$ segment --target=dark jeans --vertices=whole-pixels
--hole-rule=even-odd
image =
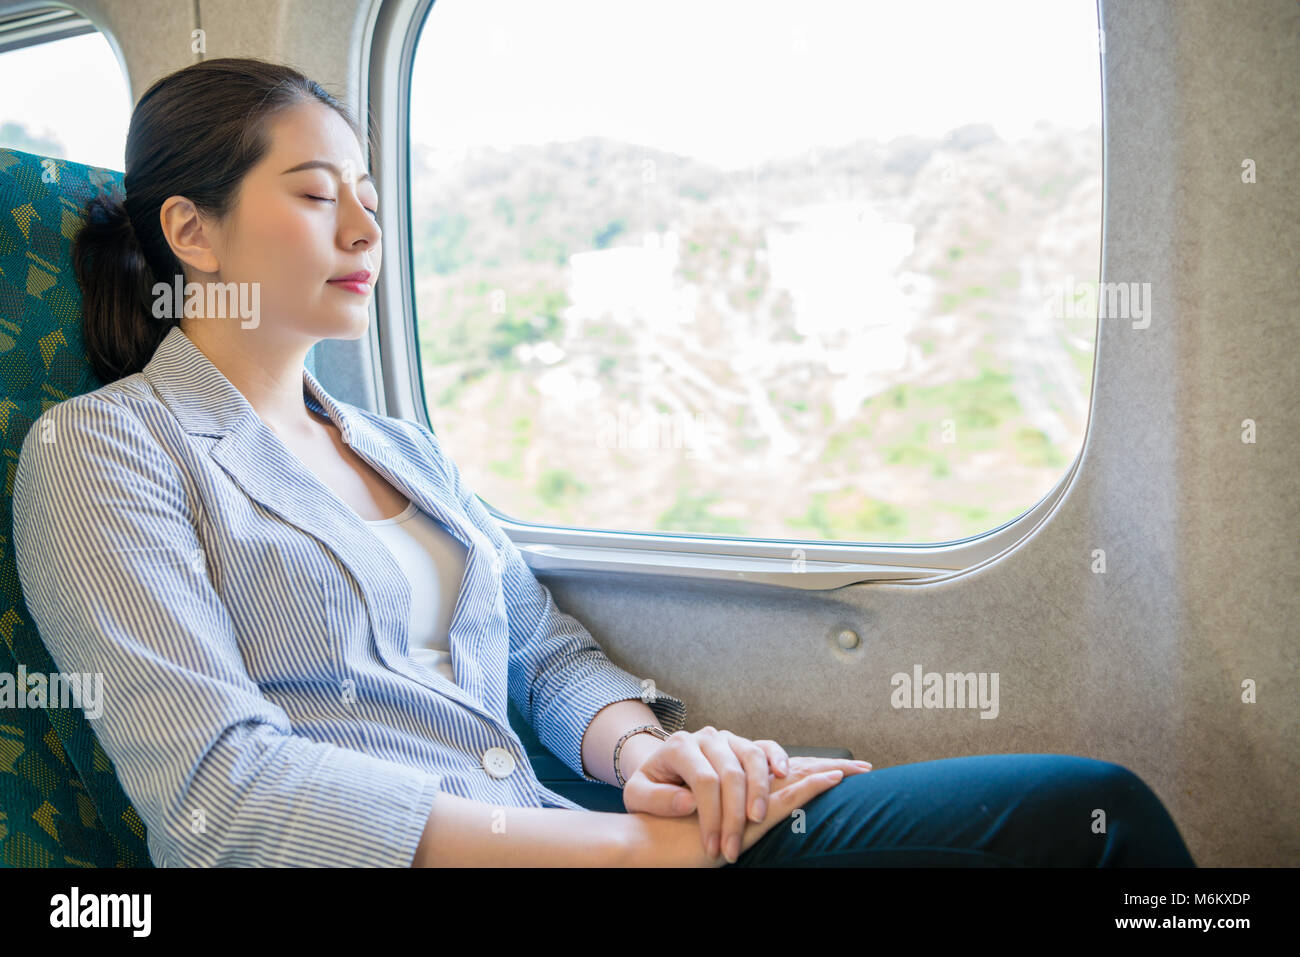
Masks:
[[[772,828],[732,866],[841,867],[1196,867],[1173,821],[1159,799],[1139,777],[1121,765],[1094,759],[1058,754],[1003,754],[942,759],[884,768],[850,776],[806,804],[802,818],[797,814]]]

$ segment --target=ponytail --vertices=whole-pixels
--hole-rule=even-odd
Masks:
[[[86,206],[86,222],[74,241],[73,264],[83,295],[83,338],[92,368],[104,384],[142,370],[165,335],[178,320],[153,318],[151,304],[155,277],[142,250],[124,201],[116,194],[98,194]]]

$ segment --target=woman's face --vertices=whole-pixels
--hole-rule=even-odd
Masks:
[[[258,284],[258,310],[257,323],[242,322],[238,327],[262,342],[292,343],[323,338],[355,339],[365,334],[373,285],[381,265],[381,231],[376,220],[378,193],[367,172],[357,139],[345,121],[330,107],[314,100],[284,112],[269,126],[270,150],[242,181],[233,211],[220,225],[204,219],[203,234],[210,247],[210,257],[181,257],[197,269],[217,273],[216,277],[194,275],[192,280]],[[363,270],[370,271],[369,288],[360,293],[330,279]]]

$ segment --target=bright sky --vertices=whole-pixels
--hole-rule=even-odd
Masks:
[[[1042,118],[1077,127],[1100,125],[1101,96],[1095,0],[659,0],[652,5],[620,0],[438,0],[430,13],[417,49],[411,133],[417,143],[454,149],[482,143],[542,142],[596,134],[664,148],[738,168],[764,158],[871,137],[886,139],[906,133],[939,134],[966,123],[990,122],[1004,138],[1015,138]]]
[[[122,69],[102,34],[94,33],[46,44],[27,47],[0,55],[0,126],[12,122],[23,125],[31,136],[39,137],[43,134],[64,144],[67,155],[62,157],[91,165],[123,170],[124,146],[133,103]],[[51,63],[52,52],[58,61]]]
[[[537,142],[601,135],[675,151],[731,167],[869,136],[885,139],[905,133],[938,134],[965,123],[990,122],[1002,136],[1013,139],[1041,118],[1079,127],[1101,123],[1095,0],[658,0],[653,5],[616,0],[436,0],[419,41],[414,79],[412,134],[417,143],[457,150],[473,145]],[[77,161],[119,169],[132,104],[117,61],[102,36],[95,34],[61,41],[57,69],[51,69],[49,47],[33,47],[0,55],[0,123],[20,122],[37,135],[50,130]]]

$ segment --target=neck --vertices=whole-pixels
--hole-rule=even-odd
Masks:
[[[319,420],[312,415],[305,404],[303,375],[306,355],[313,342],[270,343],[260,330],[246,330],[219,320],[201,319],[192,323],[180,322],[181,330],[204,355],[244,397],[267,426],[280,436],[305,437],[317,430]]]

